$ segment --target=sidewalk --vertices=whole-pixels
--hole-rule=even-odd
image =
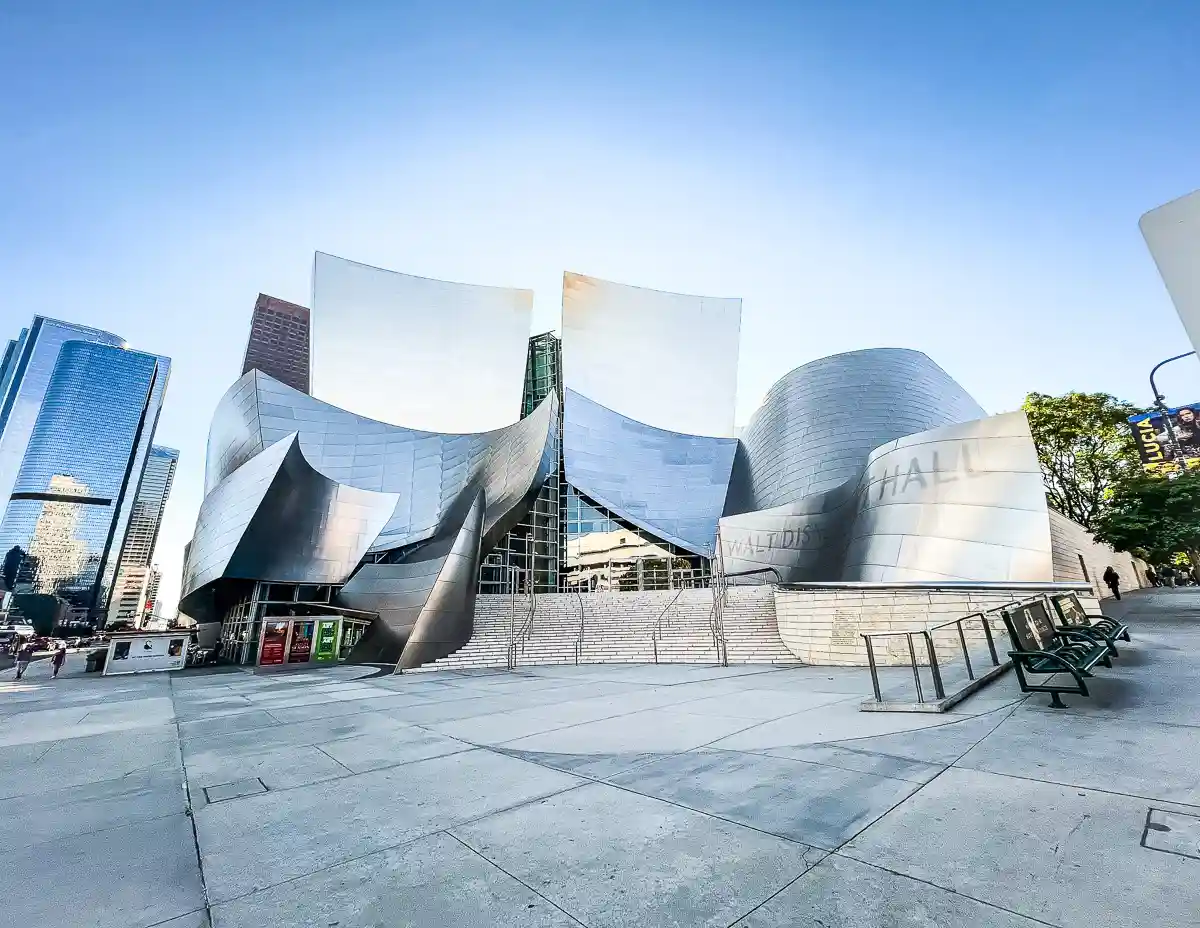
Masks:
[[[1022,699],[1011,673],[944,716],[858,712],[871,684],[864,669],[804,667],[591,666],[373,677],[359,667],[276,675],[229,673],[99,678],[69,664],[65,678],[0,682],[0,870],[25,891],[6,901],[5,917],[26,928],[282,928],[396,926],[656,926],[877,928],[904,925],[1001,928],[1135,926],[1194,928],[1200,908],[1200,589],[1137,592],[1104,607],[1130,620],[1134,641],[1092,681],[1094,698],[1066,697],[1067,711],[1049,710],[1045,694]]]

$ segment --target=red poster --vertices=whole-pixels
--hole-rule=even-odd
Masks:
[[[284,663],[284,656],[288,627],[288,623],[274,623],[265,625],[263,632],[263,640],[259,665],[271,665]]]
[[[282,664],[284,661],[284,645],[283,641],[266,640],[263,644],[260,664],[264,665],[277,664]]]

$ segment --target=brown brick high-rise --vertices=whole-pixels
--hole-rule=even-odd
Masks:
[[[264,294],[259,294],[255,304],[242,372],[256,369],[304,393],[310,393],[310,309]]]

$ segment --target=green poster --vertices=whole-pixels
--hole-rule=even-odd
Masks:
[[[314,645],[311,660],[318,662],[329,662],[337,659],[338,620],[320,620],[317,625]]]

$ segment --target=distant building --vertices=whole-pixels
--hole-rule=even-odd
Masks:
[[[304,393],[310,393],[310,312],[308,308],[264,294],[259,294],[253,312],[250,331],[243,363],[243,373],[256,369],[289,386]]]
[[[149,573],[147,588],[142,615],[144,624],[145,620],[155,613],[162,576],[161,570],[156,566],[152,566]]]
[[[0,525],[0,550],[25,555],[16,572],[17,590],[58,596],[67,603],[71,614],[95,620],[104,615],[138,486],[149,453],[169,372],[170,360],[124,348],[116,336],[37,317],[13,348],[3,373],[3,431],[0,435],[0,488],[7,483],[5,510]],[[95,336],[80,341],[70,335]]]
[[[152,585],[157,596],[157,583],[153,579],[155,571],[150,568],[163,515],[171,489],[179,457],[178,450],[156,445],[151,448],[136,496],[120,556],[113,593],[110,600],[107,621],[130,621],[138,624],[142,615],[149,611],[145,606]]]

